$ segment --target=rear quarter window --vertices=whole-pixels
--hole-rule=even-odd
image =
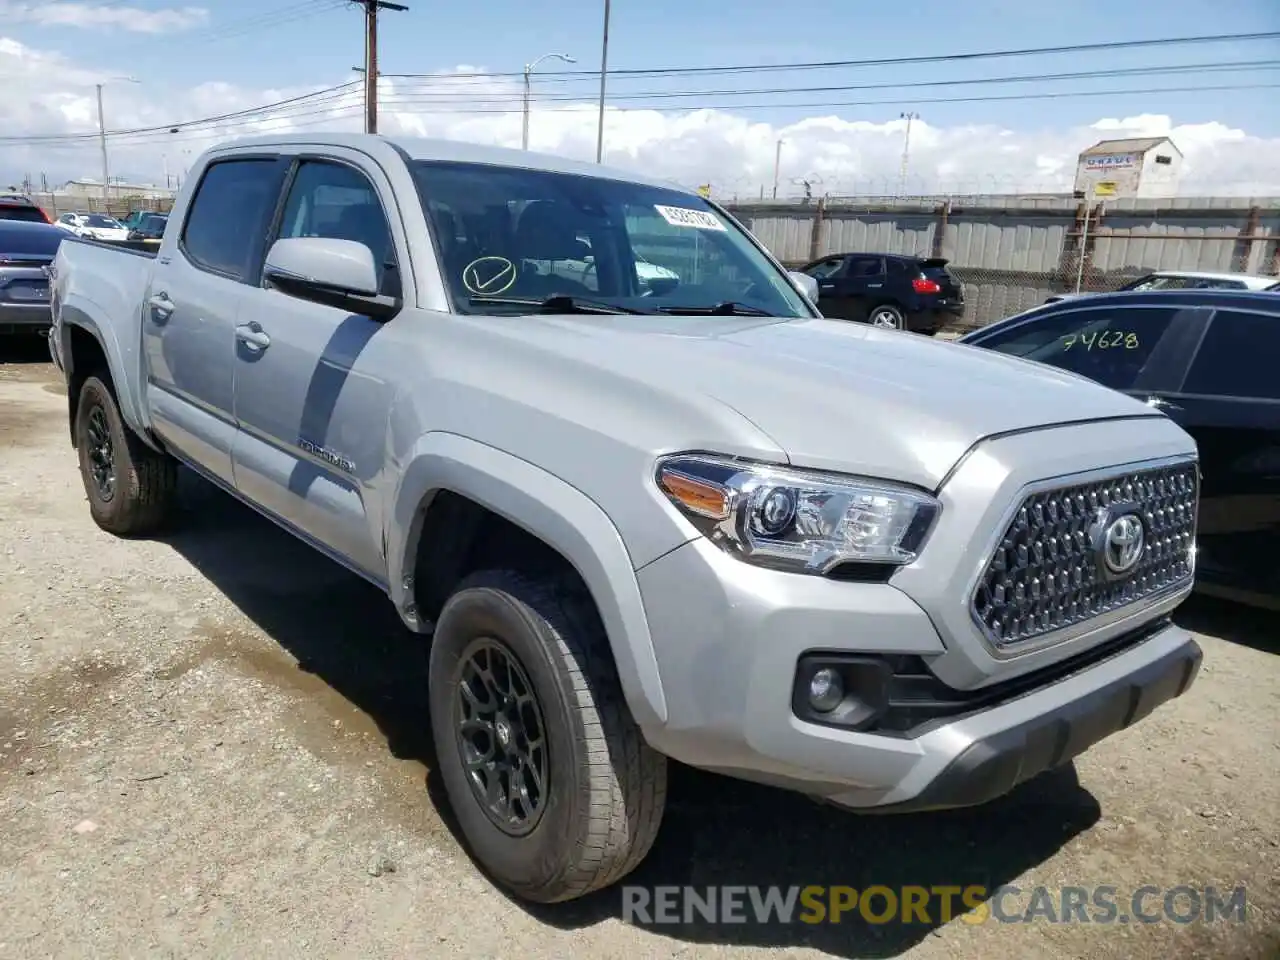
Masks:
[[[1280,316],[1242,311],[1222,310],[1215,314],[1184,381],[1182,393],[1242,398],[1280,400],[1280,375],[1275,368],[1280,352]]]

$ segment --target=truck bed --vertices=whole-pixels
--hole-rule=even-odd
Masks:
[[[84,325],[101,335],[108,354],[118,357],[126,380],[116,386],[122,390],[142,382],[142,329],[156,251],[71,237],[61,244],[54,262],[53,296],[64,319],[80,313],[85,319]],[[136,397],[121,397],[122,414],[132,426],[140,427]]]

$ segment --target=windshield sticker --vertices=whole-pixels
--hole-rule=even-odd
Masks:
[[[468,264],[462,271],[462,282],[470,293],[480,296],[495,296],[504,292],[514,285],[517,277],[517,270],[513,262],[501,256],[485,256],[477,259]]]
[[[710,212],[685,208],[655,205],[657,212],[670,224],[674,226],[721,231],[727,231],[726,227],[720,219]]]

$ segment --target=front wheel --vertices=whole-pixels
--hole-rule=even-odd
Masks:
[[[121,536],[149,534],[160,527],[168,517],[176,494],[176,464],[173,459],[146,446],[124,423],[111,390],[101,379],[91,376],[83,383],[78,401],[74,433],[81,475],[93,520],[102,529]]]
[[[532,579],[509,571],[488,571],[469,576],[443,607],[433,636],[429,672],[430,714],[440,776],[465,839],[478,864],[500,884],[527,901],[550,903],[574,899],[610,885],[632,871],[646,856],[658,832],[665,803],[667,777],[666,760],[645,743],[626,706],[599,619],[589,601],[551,580]]]

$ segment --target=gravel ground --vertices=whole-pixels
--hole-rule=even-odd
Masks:
[[[1207,663],[1192,692],[1087,753],[1077,764],[983,809],[940,815],[863,818],[816,806],[802,798],[678,768],[660,841],[633,881],[645,884],[917,884],[1116,885],[1124,896],[1142,885],[1248,887],[1244,924],[938,924],[704,924],[646,928],[624,923],[618,890],[552,909],[527,909],[494,891],[460,848],[434,775],[423,695],[424,644],[403,632],[384,597],[219,493],[185,478],[179,531],[156,541],[123,541],[101,533],[90,521],[67,436],[62,386],[38,347],[0,350],[0,408],[0,904],[0,957],[499,957],[985,957],[1280,957],[1280,831],[1280,618],[1193,600],[1180,615],[1202,638]]]

